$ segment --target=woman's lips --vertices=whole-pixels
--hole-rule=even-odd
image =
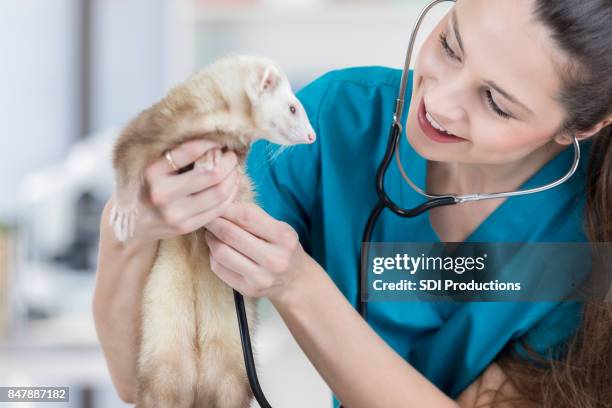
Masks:
[[[431,139],[436,142],[441,143],[453,143],[466,142],[467,140],[459,137],[450,135],[437,130],[429,122],[426,117],[426,112],[424,103],[424,99],[422,97],[419,105],[418,116],[418,121],[419,125],[424,133]]]

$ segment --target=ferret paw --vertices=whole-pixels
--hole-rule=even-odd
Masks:
[[[209,150],[204,154],[202,158],[201,158],[195,162],[195,168],[205,171],[211,171],[214,169],[221,157],[222,153],[220,148],[214,148]]]
[[[136,219],[138,212],[135,205],[126,207],[120,206],[113,204],[109,218],[109,223],[112,227],[116,237],[119,241],[124,242],[134,235]]]

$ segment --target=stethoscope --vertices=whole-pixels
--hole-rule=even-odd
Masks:
[[[540,187],[514,191],[485,194],[453,195],[455,194],[438,195],[428,194],[413,183],[406,173],[401,163],[398,146],[403,129],[400,122],[404,109],[404,99],[408,80],[410,64],[417,33],[427,13],[437,4],[445,2],[453,2],[457,0],[433,0],[422,10],[414,26],[408,47],[403,70],[395,109],[389,134],[389,139],[384,157],[377,169],[376,178],[376,188],[379,201],[371,212],[363,232],[361,252],[359,262],[359,282],[357,294],[357,311],[367,321],[367,304],[364,294],[367,283],[366,278],[367,262],[371,237],[377,220],[384,209],[387,208],[397,215],[404,218],[412,218],[434,208],[462,203],[538,193],[555,187],[565,182],[576,172],[580,159],[580,148],[577,138],[573,136],[574,159],[569,171],[563,176],[557,180]],[[416,207],[411,209],[400,208],[388,195],[384,186],[385,175],[394,155],[403,179],[416,191],[428,200]],[[249,382],[255,398],[262,408],[271,408],[260,387],[257,378],[250,342],[247,320],[242,297],[238,292],[234,291],[243,349]]]

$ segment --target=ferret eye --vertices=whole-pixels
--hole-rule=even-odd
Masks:
[[[296,113],[296,109],[294,105],[290,105],[289,109],[291,113],[291,114],[295,114]]]

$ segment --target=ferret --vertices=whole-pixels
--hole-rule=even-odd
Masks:
[[[117,238],[124,242],[133,236],[137,217],[136,202],[148,190],[143,176],[146,167],[183,142],[194,139],[209,139],[236,153],[243,176],[235,202],[254,202],[255,198],[251,181],[244,170],[245,159],[251,144],[258,139],[265,139],[282,146],[313,143],[317,137],[302,105],[292,91],[289,81],[278,65],[268,58],[249,56],[227,56],[209,65],[174,88],[164,97],[128,123],[119,136],[113,151],[116,187],[109,221]],[[204,239],[204,227],[189,234],[161,241],[156,259],[146,283],[143,295],[140,345],[138,359],[138,386],[136,406],[140,408],[180,408],[184,407],[235,408],[249,407],[252,397],[244,364],[232,289],[217,277],[210,269],[209,249]],[[245,297],[245,305],[251,334],[255,319],[255,299]],[[205,154],[204,159],[206,165],[214,167],[216,154]]]

